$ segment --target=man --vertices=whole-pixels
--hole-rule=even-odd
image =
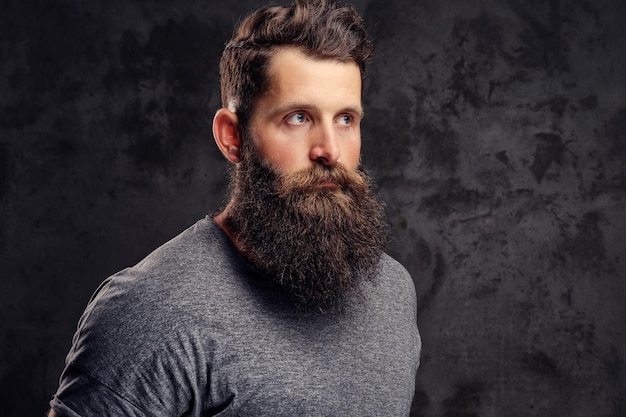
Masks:
[[[383,252],[387,231],[381,206],[374,197],[368,177],[359,169],[362,76],[372,51],[360,18],[353,10],[325,0],[298,0],[291,6],[262,8],[245,19],[225,49],[220,64],[223,107],[214,115],[213,132],[218,147],[233,166],[230,200],[223,211],[212,218],[203,219],[134,266],[107,279],[96,292],[79,323],[58,391],[51,402],[51,416],[405,416],[409,414],[421,346],[416,324],[416,303],[414,286],[406,270]]]

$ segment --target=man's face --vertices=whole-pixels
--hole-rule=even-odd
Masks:
[[[360,168],[361,74],[357,64],[309,59],[296,50],[287,48],[277,52],[270,63],[270,87],[257,103],[248,129],[243,132],[240,160],[234,173],[231,198],[225,218],[226,229],[235,235],[243,253],[262,275],[276,282],[291,295],[296,304],[306,309],[325,311],[340,308],[345,300],[359,293],[363,281],[374,279],[387,235],[387,228],[383,208],[373,192],[369,178]]]
[[[266,160],[272,167],[282,173],[287,174],[309,168],[317,164],[331,166],[339,162],[352,171],[359,165],[361,140],[360,123],[362,117],[361,90],[362,84],[360,71],[357,65],[351,62],[344,63],[332,60],[319,60],[308,58],[295,48],[282,48],[272,57],[269,67],[269,89],[257,102],[250,123],[250,135],[253,139],[255,148],[261,158]]]

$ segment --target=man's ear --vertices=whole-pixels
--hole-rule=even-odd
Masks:
[[[241,133],[237,115],[233,112],[225,108],[221,108],[216,113],[213,120],[213,134],[217,145],[222,153],[230,162],[237,163],[241,161]]]

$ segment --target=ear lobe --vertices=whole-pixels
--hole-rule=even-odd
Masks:
[[[213,120],[213,135],[217,145],[221,152],[230,162],[237,163],[240,161],[241,157],[240,151],[241,147],[241,134],[237,115],[226,108],[221,108],[216,113]]]

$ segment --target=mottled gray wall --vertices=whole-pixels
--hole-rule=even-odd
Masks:
[[[626,416],[625,368],[626,348],[626,192],[626,3],[622,1],[382,1],[374,0],[368,6],[376,20],[379,56],[369,87],[366,152],[374,163],[398,238],[392,251],[413,273],[421,300],[419,321],[424,337],[424,353],[414,408],[418,416]]]
[[[413,416],[563,416],[625,417],[626,413],[626,245],[626,3],[621,0],[369,0],[354,3],[366,17],[377,42],[377,55],[365,85],[364,158],[380,187],[396,237],[389,251],[409,269],[416,283],[424,348],[413,411]],[[235,21],[260,1],[135,1],[3,0],[0,15],[0,391],[0,408],[4,415],[42,415],[53,392],[78,318],[90,294],[106,276],[134,262],[224,201],[226,166],[212,142],[210,119],[218,104],[217,59]]]

